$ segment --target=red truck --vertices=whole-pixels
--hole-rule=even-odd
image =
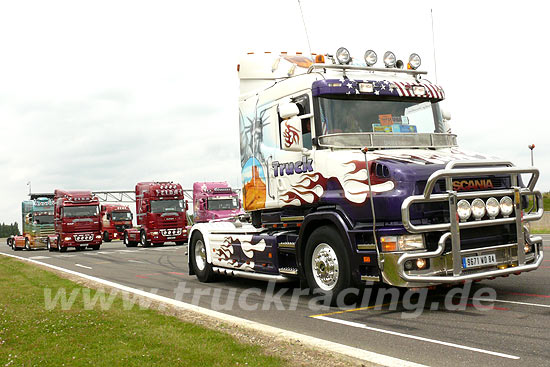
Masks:
[[[110,242],[114,239],[123,239],[124,229],[132,228],[132,223],[133,215],[128,206],[116,204],[103,204],[101,207],[100,218],[101,216],[102,233],[104,242]]]
[[[98,250],[102,242],[100,218],[99,205],[99,200],[89,191],[72,191],[55,189],[54,194],[54,224],[55,234],[48,235],[47,244],[47,248],[51,251],[56,249],[63,253],[70,247],[80,250],[89,247],[94,250]]]
[[[187,208],[187,203],[184,199],[184,192],[180,184],[176,184],[172,182],[139,182],[135,188],[137,223],[140,228],[129,228],[124,230],[124,234],[123,241],[127,247],[134,247],[141,243],[145,248],[153,244],[163,244],[166,242],[174,242],[178,245],[183,245],[187,240],[187,218],[186,214]]]

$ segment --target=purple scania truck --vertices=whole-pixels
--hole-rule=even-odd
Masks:
[[[440,102],[446,97],[443,89],[424,78],[426,72],[418,70],[421,57],[412,53],[406,65],[391,52],[384,53],[383,66],[377,68],[377,54],[369,49],[361,63],[353,61],[347,49],[341,48],[333,55],[317,55],[314,61],[301,55],[249,54],[239,63],[240,93],[239,109],[240,151],[244,209],[250,214],[251,224],[236,220],[196,224],[190,229],[189,270],[202,281],[212,281],[217,273],[240,277],[269,280],[299,278],[303,286],[336,296],[346,288],[376,282],[402,287],[421,287],[506,276],[536,269],[543,260],[542,238],[530,234],[527,223],[542,218],[542,195],[534,188],[540,173],[535,167],[521,168],[497,158],[461,150],[449,126],[450,115],[442,109]]]

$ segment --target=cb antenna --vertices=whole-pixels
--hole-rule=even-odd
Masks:
[[[435,40],[434,32],[433,13],[433,9],[430,9],[431,20],[432,32],[432,43],[434,62],[435,74],[436,84],[438,84],[437,77],[437,64],[436,59]]]
[[[313,60],[313,55],[311,49],[311,47],[308,34],[306,25],[300,0],[298,0],[298,2],[301,14],[304,27],[305,32],[308,45],[310,55]]]

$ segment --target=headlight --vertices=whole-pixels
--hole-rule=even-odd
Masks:
[[[419,55],[415,53],[414,53],[410,55],[408,65],[410,69],[416,70],[421,64],[421,59]]]
[[[367,50],[365,53],[364,58],[365,62],[367,65],[368,66],[373,66],[377,61],[377,54],[372,50]]]
[[[490,219],[494,219],[499,213],[500,209],[498,200],[494,197],[490,197],[487,201],[486,204],[486,209],[488,216],[489,214]]]
[[[471,207],[472,213],[475,219],[479,220],[485,215],[486,209],[485,203],[481,199],[477,198],[472,202]]]
[[[380,238],[382,250],[386,252],[399,251],[420,250],[425,248],[424,240],[422,235],[404,235],[400,236],[384,236]]]
[[[351,60],[351,57],[349,52],[346,48],[342,47],[338,49],[336,53],[336,57],[337,61],[341,64],[349,64]]]
[[[153,232],[152,231],[151,235],[156,236],[158,236],[159,232],[155,232],[157,231]]]
[[[65,236],[64,241],[70,241],[71,239],[71,237],[66,237]]]
[[[392,67],[394,67],[396,63],[396,58],[394,53],[390,51],[386,51],[383,58],[385,66],[389,68]]]
[[[471,211],[471,207],[468,201],[463,199],[464,200],[460,200],[457,204],[457,212],[459,217],[461,221],[467,221],[470,217],[472,213]]]
[[[505,196],[501,198],[500,203],[500,209],[504,217],[508,217],[513,211],[513,202],[511,198],[507,196]]]

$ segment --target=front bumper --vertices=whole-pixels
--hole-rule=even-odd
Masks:
[[[462,263],[458,264],[460,275],[453,275],[454,264],[452,251],[444,254],[445,242],[451,235],[448,231],[441,237],[437,250],[430,252],[425,251],[406,253],[400,252],[380,254],[383,265],[382,278],[388,284],[401,287],[423,287],[441,284],[448,284],[485,279],[516,274],[537,269],[543,263],[543,245],[541,236],[530,236],[526,241],[532,246],[533,251],[525,255],[525,261],[524,265],[519,265],[518,244],[508,244],[460,251],[460,257],[494,254],[497,261],[496,265],[464,269]],[[404,263],[409,260],[415,260],[419,258],[429,259],[429,267],[424,270],[414,270],[408,271],[404,269]]]
[[[498,277],[534,270],[539,267],[543,260],[543,245],[541,236],[531,236],[524,222],[541,219],[543,212],[542,194],[534,188],[540,172],[535,168],[522,169],[514,167],[510,162],[494,161],[450,161],[443,170],[436,171],[429,177],[423,194],[409,197],[402,203],[402,222],[407,232],[419,234],[434,232],[441,233],[436,250],[430,251],[426,250],[413,252],[389,253],[380,253],[380,259],[383,281],[395,286],[414,287],[454,283]],[[514,205],[513,215],[504,217],[482,218],[472,221],[458,221],[457,202],[462,199],[487,198],[488,197],[512,196]],[[505,243],[487,247],[481,246],[473,249],[461,249],[461,231],[470,228],[480,228],[500,225],[514,225],[516,234],[515,243]],[[464,177],[483,177],[490,175],[509,175],[512,188],[507,189],[464,192],[453,191],[453,179]],[[410,217],[410,209],[414,204],[448,202],[449,208],[449,222],[435,224],[413,224]],[[463,264],[463,257],[489,255],[496,256],[496,264],[467,268]],[[429,261],[429,267],[422,271],[405,270],[405,262],[419,258]],[[535,212],[524,212],[522,205],[524,196],[532,196]],[[433,190],[438,180],[445,180],[446,192],[441,194],[433,194]],[[532,174],[529,184],[524,188],[519,186],[519,174]],[[450,251],[445,252],[447,240],[451,242]],[[533,249],[526,253],[524,249],[527,243]]]

